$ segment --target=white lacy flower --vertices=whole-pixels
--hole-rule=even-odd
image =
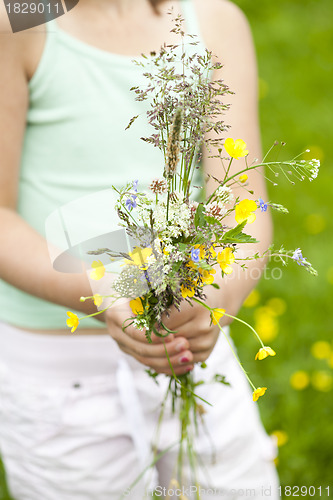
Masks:
[[[166,201],[160,201],[155,205],[153,213],[154,221],[154,229],[160,234],[162,239],[166,242],[183,234],[188,237],[191,220],[191,212],[189,207],[184,203],[178,199],[169,202],[168,221],[167,218],[167,205]]]
[[[209,216],[216,218],[221,218],[226,215],[227,211],[225,207],[223,202],[218,202],[214,201],[206,205],[205,212],[206,215]]]
[[[314,159],[313,159],[308,163],[311,165],[312,169],[310,170],[311,172],[311,178],[313,179],[317,178],[319,170],[320,164],[320,160]]]
[[[220,186],[215,193],[215,197],[218,202],[225,204],[227,204],[232,201],[234,197],[232,191],[230,187],[226,186]]]

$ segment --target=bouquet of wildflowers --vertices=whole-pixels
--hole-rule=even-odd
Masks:
[[[288,212],[283,206],[269,201],[238,198],[232,190],[242,185],[249,193],[247,172],[266,168],[267,176],[271,172],[274,184],[280,173],[290,179],[314,179],[318,174],[319,160],[301,160],[301,155],[289,161],[269,162],[266,156],[261,163],[247,164],[248,149],[242,139],[220,138],[228,130],[222,118],[228,106],[222,104],[221,98],[230,92],[222,80],[211,81],[211,72],[220,68],[222,64],[213,61],[211,53],[186,55],[182,19],[177,17],[173,31],[181,37],[181,45],[161,48],[161,52],[136,63],[142,65],[147,84],[145,88],[133,87],[137,100],[149,100],[148,119],[154,129],[154,134],[143,139],[161,150],[164,156],[164,165],[160,178],[152,180],[147,193],[139,191],[137,179],[117,191],[118,200],[116,206],[120,223],[137,243],[130,253],[116,254],[107,248],[91,250],[91,254],[98,255],[105,254],[123,259],[121,269],[112,286],[114,299],[128,298],[133,315],[123,325],[124,329],[130,324],[138,328],[150,343],[152,334],[163,338],[173,332],[163,323],[171,307],[181,310],[183,302],[198,303],[210,312],[210,321],[223,331],[219,323],[221,317],[226,316],[236,319],[223,308],[212,308],[205,302],[207,286],[220,287],[214,282],[219,272],[222,278],[232,273],[234,263],[245,266],[244,260],[261,258],[266,254],[280,257],[283,264],[290,258],[313,274],[317,273],[298,249],[292,251],[268,249],[262,256],[256,253],[245,259],[238,258],[238,253],[244,244],[257,243],[256,239],[247,233],[247,226],[255,220],[257,211],[266,211],[268,207],[283,212]],[[180,419],[181,429],[178,465],[178,482],[182,481],[182,461],[186,452],[191,465],[195,468],[194,438],[198,415],[202,415],[202,403],[194,391],[199,382],[194,380],[192,372],[176,377],[169,359],[172,372],[168,392]],[[221,171],[214,191],[204,201],[198,202],[192,199],[195,175],[203,148],[208,148],[212,157],[219,157],[221,164]],[[254,329],[247,325],[258,339],[259,349],[255,357],[260,360],[276,354],[271,347],[265,346]],[[95,261],[91,278],[98,279],[105,274],[101,261]],[[257,401],[266,391],[266,387],[255,387],[243,369],[253,389],[253,400]],[[73,313],[69,313],[68,326],[75,330],[79,320]],[[241,166],[237,172],[230,167],[234,161],[241,159]],[[98,307],[105,297],[95,294],[92,298]],[[225,378],[216,373],[216,380],[225,383]],[[215,139],[206,133],[213,131],[217,134]],[[153,378],[158,374],[148,371]],[[191,47],[197,43],[191,39]],[[134,116],[129,126],[136,120]]]

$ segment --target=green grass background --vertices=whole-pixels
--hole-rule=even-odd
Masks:
[[[260,111],[264,152],[277,140],[287,142],[281,157],[293,156],[309,148],[311,157],[320,158],[322,165],[319,178],[311,183],[306,181],[292,185],[285,181],[279,183],[278,187],[269,186],[270,199],[285,205],[290,210],[290,215],[274,214],[275,232],[274,243],[292,249],[301,247],[303,253],[319,272],[317,279],[292,262],[284,270],[282,280],[263,279],[258,287],[260,298],[255,307],[243,307],[239,316],[255,325],[259,314],[265,317],[262,307],[271,299],[278,297],[284,301],[286,308],[285,313],[275,318],[277,335],[268,342],[277,352],[277,356],[258,363],[253,361],[253,353],[256,349],[256,340],[236,324],[233,328],[233,335],[246,368],[258,386],[267,386],[269,390],[259,403],[263,419],[268,432],[283,430],[289,439],[279,450],[278,469],[282,485],[299,486],[330,486],[333,495],[333,399],[332,394],[333,358],[318,359],[311,354],[314,342],[321,340],[328,341],[333,352],[332,334],[333,328],[332,312],[333,308],[333,221],[332,195],[333,177],[331,150],[333,143],[333,52],[333,0],[287,0],[271,1],[235,0],[247,15],[251,24],[257,50],[260,81]],[[290,376],[298,370],[306,371],[311,381],[304,390],[295,390],[290,383]],[[274,337],[267,321],[267,338]],[[319,489],[315,497],[319,499]]]
[[[246,368],[258,386],[267,386],[269,390],[259,403],[263,419],[268,432],[283,430],[289,439],[279,450],[278,469],[282,485],[326,487],[330,484],[333,495],[333,435],[332,360],[315,358],[310,351],[313,343],[319,340],[329,341],[333,352],[332,334],[333,328],[332,310],[333,286],[332,234],[333,224],[332,194],[333,178],[331,151],[333,145],[332,116],[333,57],[332,0],[261,0],[235,0],[250,20],[257,49],[260,79],[260,109],[264,152],[277,140],[287,142],[281,157],[290,157],[310,147],[314,157],[320,158],[322,166],[319,178],[311,183],[305,181],[294,186],[283,180],[277,188],[269,187],[270,199],[284,204],[290,211],[289,215],[274,215],[275,229],[275,243],[293,249],[301,247],[305,255],[319,272],[318,278],[312,277],[294,263],[285,268],[282,280],[263,279],[258,287],[259,301],[254,307],[244,307],[239,316],[254,324],[259,311],[265,317],[262,307],[272,298],[281,298],[286,306],[285,313],[274,318],[275,337],[267,341],[278,353],[276,357],[254,363],[253,355],[257,348],[255,340],[248,332],[236,325],[233,329],[233,335]],[[310,384],[302,390],[296,390],[290,384],[290,376],[301,369],[309,374]],[[0,470],[0,500],[8,500],[3,474]],[[265,323],[267,340],[272,336],[269,314]],[[315,498],[320,498],[318,489]]]

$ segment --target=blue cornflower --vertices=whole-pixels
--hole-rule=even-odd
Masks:
[[[300,265],[304,266],[306,262],[306,259],[303,257],[302,252],[300,248],[297,248],[294,252],[292,258],[292,259],[296,261],[298,265]]]
[[[133,189],[136,193],[138,189],[138,184],[139,180],[137,179],[133,181]]]
[[[268,204],[264,202],[261,198],[258,199],[261,211],[262,212],[266,212],[267,210]]]
[[[136,200],[137,196],[135,195],[131,195],[130,197],[126,199],[125,204],[126,208],[130,211],[137,206]]]
[[[200,249],[198,248],[199,249],[192,248],[191,253],[191,260],[196,263],[199,262],[200,258]]]

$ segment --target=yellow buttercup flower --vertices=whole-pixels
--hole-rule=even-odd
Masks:
[[[200,268],[199,269],[199,270],[203,284],[208,285],[213,283],[214,282],[214,278],[212,275],[216,273],[216,270],[214,269],[208,270],[204,270]]]
[[[144,308],[141,301],[140,297],[130,301],[130,306],[133,313],[133,314],[137,315],[142,313],[144,312]]]
[[[245,174],[244,174],[239,177],[239,181],[242,183],[244,183],[248,180],[248,176]]]
[[[104,277],[105,273],[105,268],[102,262],[100,260],[98,261],[94,261],[92,264],[93,271],[91,271],[90,276],[91,279],[95,280],[99,280]]]
[[[69,311],[68,310],[67,314],[69,317],[66,322],[68,327],[71,328],[71,333],[73,333],[75,331],[79,324],[79,319],[77,315],[76,314]]]
[[[141,269],[145,271],[148,267],[147,261],[148,257],[152,255],[152,248],[150,247],[142,248],[138,247],[134,247],[133,251],[129,253],[130,258],[133,260],[127,259],[124,260],[124,264],[129,265],[135,265]]]
[[[96,306],[99,307],[102,303],[104,299],[103,298],[100,294],[96,294],[94,295],[93,296],[93,301]]]
[[[247,147],[245,142],[241,139],[236,139],[236,142],[235,140],[231,138],[227,138],[224,143],[224,147],[229,156],[235,159],[239,159],[239,158],[247,156],[249,152],[246,148]]]
[[[211,311],[211,319],[213,324],[218,324],[220,319],[224,316],[225,312],[226,312],[225,309],[217,308],[216,308]]]
[[[194,287],[188,288],[182,285],[181,288],[181,293],[183,298],[190,297],[190,298],[194,296],[195,292],[195,288]]]
[[[222,270],[225,274],[231,274],[233,270],[231,266],[231,264],[235,262],[235,257],[233,253],[231,248],[228,247],[218,253],[217,258],[217,260]]]
[[[273,349],[268,346],[264,346],[262,349],[261,347],[255,357],[255,360],[260,359],[258,360],[262,360],[269,356],[275,356],[276,354],[276,353]]]
[[[255,201],[247,199],[244,199],[236,205],[235,210],[235,218],[237,223],[239,224],[246,220],[248,224],[249,223],[253,223],[256,219],[256,215],[254,213],[255,210],[257,210],[257,205]]]
[[[259,398],[260,397],[264,395],[267,389],[266,387],[258,387],[253,393],[253,401],[257,401]]]

